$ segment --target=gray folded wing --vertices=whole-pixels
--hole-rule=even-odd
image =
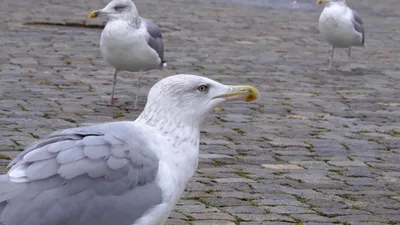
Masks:
[[[162,34],[160,29],[159,26],[152,21],[148,19],[143,18],[143,22],[145,23],[145,26],[149,35],[148,40],[148,45],[157,52],[158,55],[161,60],[161,64],[160,66],[162,67],[165,61],[164,60],[164,51],[162,38]]]
[[[352,10],[353,16],[353,20],[352,20],[354,27],[354,29],[362,35],[361,45],[362,43],[364,46],[365,40],[365,33],[363,25],[363,23],[360,16],[359,15],[356,11]]]
[[[70,129],[54,133],[46,138],[37,142],[28,148],[12,162],[13,166],[7,175],[0,176],[0,224],[13,225],[41,225],[45,224],[58,225],[107,225],[111,224],[126,225],[131,225],[149,209],[162,202],[162,195],[161,190],[155,182],[155,178],[158,171],[158,158],[150,148],[147,139],[141,131],[130,124],[122,122],[111,123],[82,128]]]

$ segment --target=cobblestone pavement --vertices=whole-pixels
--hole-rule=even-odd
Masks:
[[[222,111],[210,116],[202,131],[202,153],[198,171],[172,216],[169,224],[221,225],[296,224],[400,224],[400,74],[399,70],[400,46],[400,0],[348,0],[349,5],[359,10],[366,27],[366,48],[353,48],[353,61],[348,63],[345,50],[337,51],[333,72],[327,72],[319,69],[327,66],[329,46],[322,42],[317,30],[317,21],[322,8],[310,0],[309,7],[294,9],[254,6],[243,4],[221,4],[217,1],[185,0],[141,0],[136,2],[141,15],[155,20],[163,30],[168,70],[146,72],[142,97],[155,82],[166,76],[181,73],[200,74],[229,84],[248,83],[258,87],[262,95],[260,100],[250,104],[237,103],[224,106]],[[0,141],[3,171],[9,157],[13,157],[28,144],[54,130],[93,123],[120,120],[134,120],[139,111],[126,111],[122,108],[105,107],[111,90],[112,68],[103,61],[98,47],[103,19],[87,20],[90,10],[104,7],[104,0],[2,0],[0,4]],[[120,105],[133,103],[136,77],[131,73],[120,73],[116,94]],[[140,106],[145,105],[143,96]]]

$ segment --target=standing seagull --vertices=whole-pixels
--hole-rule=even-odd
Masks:
[[[167,65],[164,59],[164,52],[161,32],[158,26],[150,20],[140,17],[134,3],[130,0],[113,0],[104,8],[100,10],[92,11],[89,16],[91,19],[103,14],[107,15],[108,21],[101,34],[100,47],[102,55],[107,62],[112,65],[115,69],[113,81],[113,86],[109,105],[114,107],[114,91],[117,78],[117,72],[122,71],[139,72],[138,76],[136,98],[133,107],[137,108],[141,77],[142,71],[146,71],[154,69],[161,69]]]
[[[331,70],[335,47],[340,48],[348,48],[348,57],[350,61],[351,55],[351,46],[360,46],[364,47],[365,37],[363,23],[359,15],[353,10],[347,6],[345,0],[318,0],[316,4],[322,4],[327,1],[327,3],[319,18],[319,29],[324,38],[331,46],[331,52],[328,70]]]

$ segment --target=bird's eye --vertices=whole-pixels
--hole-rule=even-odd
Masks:
[[[123,9],[124,8],[126,7],[122,5],[116,5],[118,6],[114,6],[114,9],[118,11]]]
[[[204,92],[208,91],[209,87],[208,85],[200,85],[197,89],[199,90],[197,91]]]

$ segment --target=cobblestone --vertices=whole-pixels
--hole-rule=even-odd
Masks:
[[[163,31],[167,69],[150,71],[144,74],[140,96],[144,96],[155,82],[166,76],[181,73],[191,73],[205,76],[226,83],[246,83],[256,86],[261,92],[261,99],[251,104],[238,103],[227,105],[209,117],[202,130],[201,155],[196,176],[191,180],[168,223],[180,225],[286,225],[290,224],[317,225],[345,224],[382,225],[400,224],[400,96],[399,73],[400,43],[399,0],[387,0],[347,1],[350,6],[359,11],[364,22],[367,36],[365,49],[353,48],[353,61],[347,62],[346,51],[338,49],[334,64],[334,70],[330,72],[319,70],[327,65],[329,47],[318,34],[317,21],[322,8],[313,1],[299,0],[297,5],[292,5],[292,0],[270,1],[179,0],[138,0],[136,3],[140,13],[158,23]],[[133,104],[135,74],[122,71],[118,78],[116,96],[121,107],[110,108],[105,105],[109,97],[113,69],[105,63],[99,51],[99,38],[105,19],[87,20],[90,10],[104,7],[104,0],[85,1],[39,0],[31,1],[5,0],[0,2],[0,172],[4,173],[6,164],[30,143],[54,130],[115,120],[134,120],[140,111],[126,111],[123,106]],[[144,107],[145,98],[140,98],[139,107]],[[271,6],[264,2],[274,2]]]

